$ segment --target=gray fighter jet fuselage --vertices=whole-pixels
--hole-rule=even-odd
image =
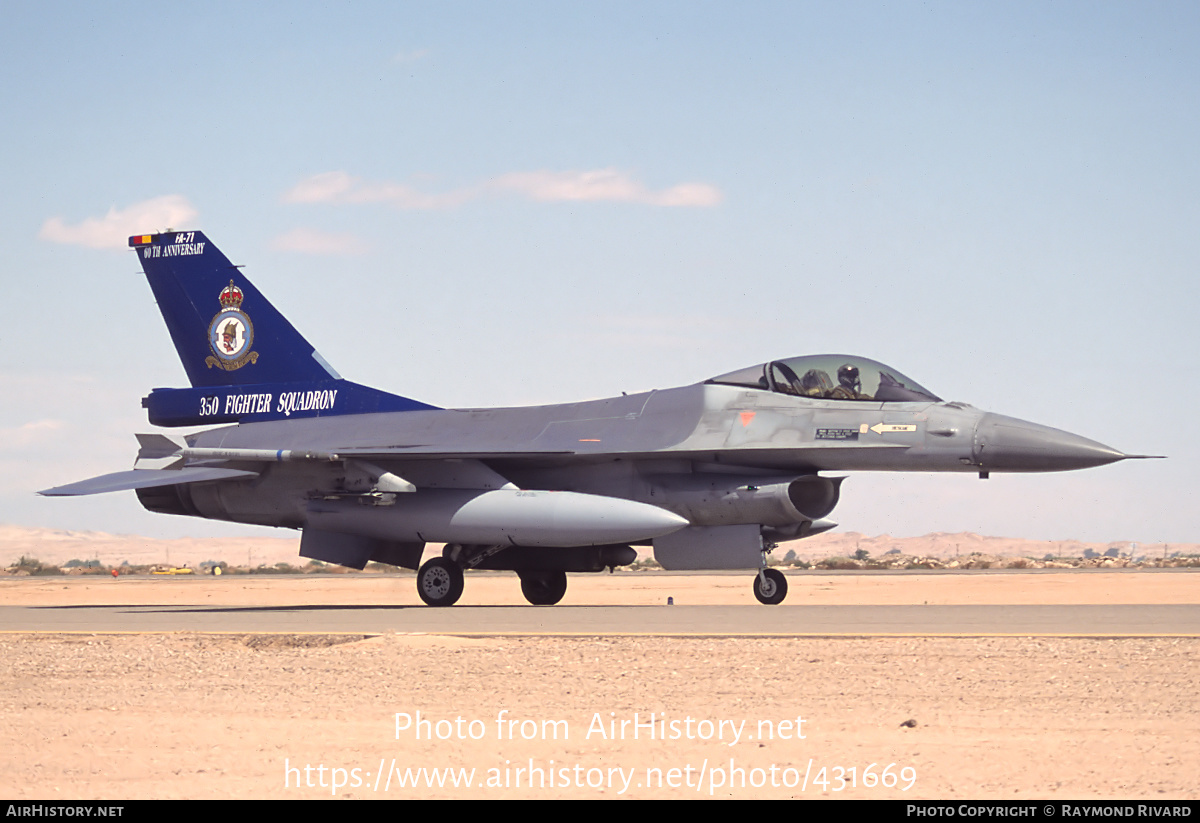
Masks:
[[[634,561],[636,545],[651,545],[656,559],[667,569],[757,569],[754,591],[762,603],[782,602],[787,579],[766,565],[766,554],[780,542],[827,531],[843,478],[821,472],[888,471],[1039,472],[1095,467],[1133,456],[1070,433],[942,400],[892,367],[853,355],[817,355],[772,361],[689,386],[571,404],[523,408],[441,409],[351,383],[340,378],[200,232],[131,237],[193,384],[192,389],[156,389],[145,401],[152,421],[163,426],[234,422],[181,439],[143,434],[135,469],[42,492],[64,496],[130,489],[153,511],[302,530],[300,555],[360,569],[372,559],[418,569],[418,592],[430,605],[451,605],[462,593],[464,568],[517,570],[529,602],[551,605],[566,593],[566,572],[598,571]],[[443,556],[420,564],[426,543],[445,543]]]

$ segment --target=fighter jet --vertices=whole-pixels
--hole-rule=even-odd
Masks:
[[[568,572],[597,572],[635,562],[638,546],[648,546],[665,569],[755,569],[753,592],[763,604],[778,604],[786,598],[787,578],[767,564],[767,554],[780,543],[828,531],[846,471],[1044,472],[1095,467],[1134,456],[1070,433],[944,400],[893,367],[860,356],[828,354],[785,358],[748,367],[686,386],[571,404],[520,408],[446,409],[344,380],[204,234],[172,231],[130,237],[192,387],[155,389],[142,400],[151,424],[162,427],[221,425],[182,437],[141,433],[135,468],[39,492],[52,497],[132,490],[150,511],[301,530],[299,555],[362,570],[372,560],[417,570],[417,593],[430,606],[451,606],[461,597],[466,569],[515,570],[529,603],[552,606],[566,594]],[[420,564],[427,543],[445,543],[442,555]]]

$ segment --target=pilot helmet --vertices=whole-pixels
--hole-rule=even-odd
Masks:
[[[838,368],[838,381],[841,386],[852,389],[857,392],[861,390],[861,382],[858,368],[851,364],[845,364]]]
[[[804,394],[811,396],[825,396],[833,387],[827,373],[821,370],[813,368],[807,371],[801,379],[801,389]]]

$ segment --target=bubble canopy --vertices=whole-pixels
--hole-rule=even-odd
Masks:
[[[853,355],[825,354],[803,356],[769,362],[711,378],[705,383],[739,386],[770,391],[798,397],[875,402],[939,402],[940,398],[894,368],[870,359]]]

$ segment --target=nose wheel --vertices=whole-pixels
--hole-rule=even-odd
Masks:
[[[430,560],[421,566],[417,575],[417,587],[419,596],[428,606],[452,606],[460,598],[464,588],[463,570],[453,561],[443,557],[438,557]]]
[[[777,605],[785,599],[787,592],[787,581],[782,572],[773,568],[765,568],[760,570],[753,583],[754,593],[759,602],[768,605]]]

